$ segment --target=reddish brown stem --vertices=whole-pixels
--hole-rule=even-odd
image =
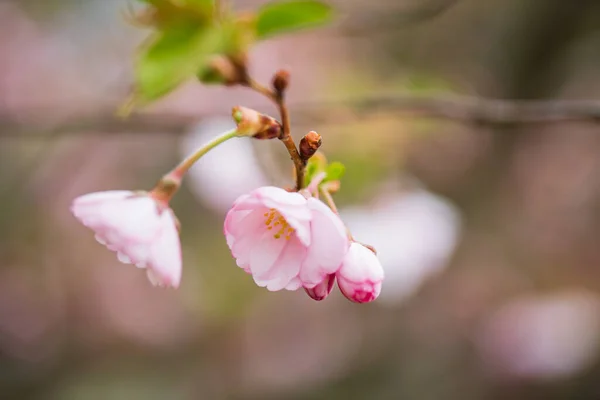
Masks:
[[[291,135],[291,129],[289,112],[284,100],[283,93],[277,93],[255,81],[247,75],[245,85],[261,94],[265,96],[275,103],[281,116],[282,129],[283,128],[281,137],[279,138],[284,144],[294,164],[296,173],[296,190],[301,190],[304,186],[305,163],[302,159],[299,153],[296,145]]]

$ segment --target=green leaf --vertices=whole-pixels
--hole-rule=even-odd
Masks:
[[[213,85],[223,84],[226,83],[226,79],[216,70],[208,66],[204,66],[206,67],[201,67],[197,74],[198,79],[204,84]]]
[[[211,55],[218,53],[228,46],[222,31],[214,27],[200,26],[196,23],[191,21],[184,22],[180,21],[177,25],[173,25],[162,31],[156,33],[148,47],[144,48],[136,66],[137,95],[144,101],[150,101],[158,99],[174,89],[184,81],[195,75],[200,68],[207,63]]]
[[[256,31],[258,39],[262,39],[282,33],[304,28],[312,27],[325,24],[332,18],[332,8],[326,4],[315,0],[295,0],[272,3],[267,4],[259,9],[256,22]]]
[[[215,0],[169,0],[174,5],[186,9],[197,11],[201,13],[210,15],[214,11],[215,5]]]
[[[326,171],[326,177],[324,181],[331,181],[340,180],[344,174],[346,169],[344,165],[340,162],[331,162],[327,167],[325,173]]]
[[[322,155],[321,153],[317,153],[312,157],[308,160],[305,172],[305,182],[304,186],[308,186],[315,176],[321,172],[325,171],[327,163],[326,159]]]

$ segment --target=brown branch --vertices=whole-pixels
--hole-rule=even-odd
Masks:
[[[539,124],[573,122],[600,123],[600,100],[560,100],[538,101],[516,101],[454,96],[433,97],[395,96],[382,96],[378,97],[339,101],[326,101],[292,104],[296,117],[306,120],[335,120],[337,112],[344,112],[344,119],[351,117],[350,110],[358,117],[375,112],[389,112],[399,115],[452,120],[461,122],[493,125],[514,124]],[[18,114],[0,114],[0,138],[32,138],[49,137],[48,132],[75,133],[85,132],[106,134],[143,133],[158,133],[179,134],[184,133],[201,120],[219,114],[213,111],[194,115],[171,113],[135,113],[125,120],[114,115],[116,107],[88,114],[77,114],[58,120],[54,109],[40,109]]]
[[[579,121],[600,122],[600,100],[563,100],[519,101],[460,96],[418,97],[394,95],[347,101],[348,105],[358,110],[371,111],[389,111],[433,118],[448,119],[470,123],[495,124],[522,124]]]
[[[244,73],[245,79],[243,84],[263,95],[275,103],[281,116],[282,130],[283,130],[280,139],[285,146],[295,167],[296,179],[296,190],[302,189],[304,184],[304,178],[305,164],[302,160],[295,143],[291,135],[291,129],[289,111],[284,98],[283,90],[278,90],[274,91],[262,85]]]
[[[281,116],[283,129],[283,133],[280,139],[286,147],[295,165],[296,181],[296,190],[302,189],[304,185],[304,176],[306,164],[302,159],[291,135],[291,128],[288,108],[285,103],[283,95],[281,93],[275,97],[278,97],[276,102]]]

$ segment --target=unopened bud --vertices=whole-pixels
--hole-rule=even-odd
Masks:
[[[324,280],[313,288],[309,289],[305,288],[305,292],[313,299],[317,301],[323,300],[328,296],[332,289],[335,281],[335,276],[336,275],[332,274],[327,276]]]
[[[301,139],[299,147],[300,151],[300,155],[303,160],[307,160],[313,156],[321,145],[322,141],[321,136],[317,133],[313,131],[308,133]]]
[[[277,138],[281,135],[282,129],[280,123],[272,117],[259,113],[257,111],[241,106],[235,106],[232,111],[232,116],[237,125],[238,136],[250,136],[259,139],[270,139]]]
[[[354,302],[361,303],[367,303],[376,299],[381,292],[382,282],[384,278],[384,271],[379,260],[372,250],[356,242],[352,242],[348,251],[340,267],[336,273],[336,277],[340,290],[345,297]]]
[[[272,83],[273,87],[280,96],[284,91],[285,91],[289,84],[290,79],[290,75],[289,71],[285,70],[280,70],[274,75]]]

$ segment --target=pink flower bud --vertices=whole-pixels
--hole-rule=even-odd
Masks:
[[[319,301],[324,300],[328,296],[332,289],[335,281],[335,274],[330,274],[319,284],[314,287],[315,288],[309,289],[305,288],[306,293],[314,300]]]
[[[339,217],[322,202],[314,198],[305,198],[301,193],[289,192],[277,187],[262,187],[238,198],[226,216],[224,230],[228,245],[237,261],[237,265],[252,275],[257,285],[275,291],[283,289],[296,290],[301,287],[312,289],[323,282],[327,276],[337,271],[348,249],[348,241],[345,228]]]
[[[117,252],[118,261],[128,264],[134,264],[140,268],[146,268],[148,277],[152,284],[157,286],[178,287],[180,282],[182,265],[180,244],[176,219],[171,209],[164,203],[156,200],[147,193],[138,193],[130,191],[108,191],[93,193],[81,196],[75,199],[72,204],[71,211],[84,225],[90,228],[95,232],[97,241],[104,245],[110,250]]]
[[[383,269],[376,255],[369,248],[353,241],[342,263],[341,267],[336,274],[339,288],[346,298],[354,302],[361,303],[366,303],[375,300],[380,294],[384,273]]]

